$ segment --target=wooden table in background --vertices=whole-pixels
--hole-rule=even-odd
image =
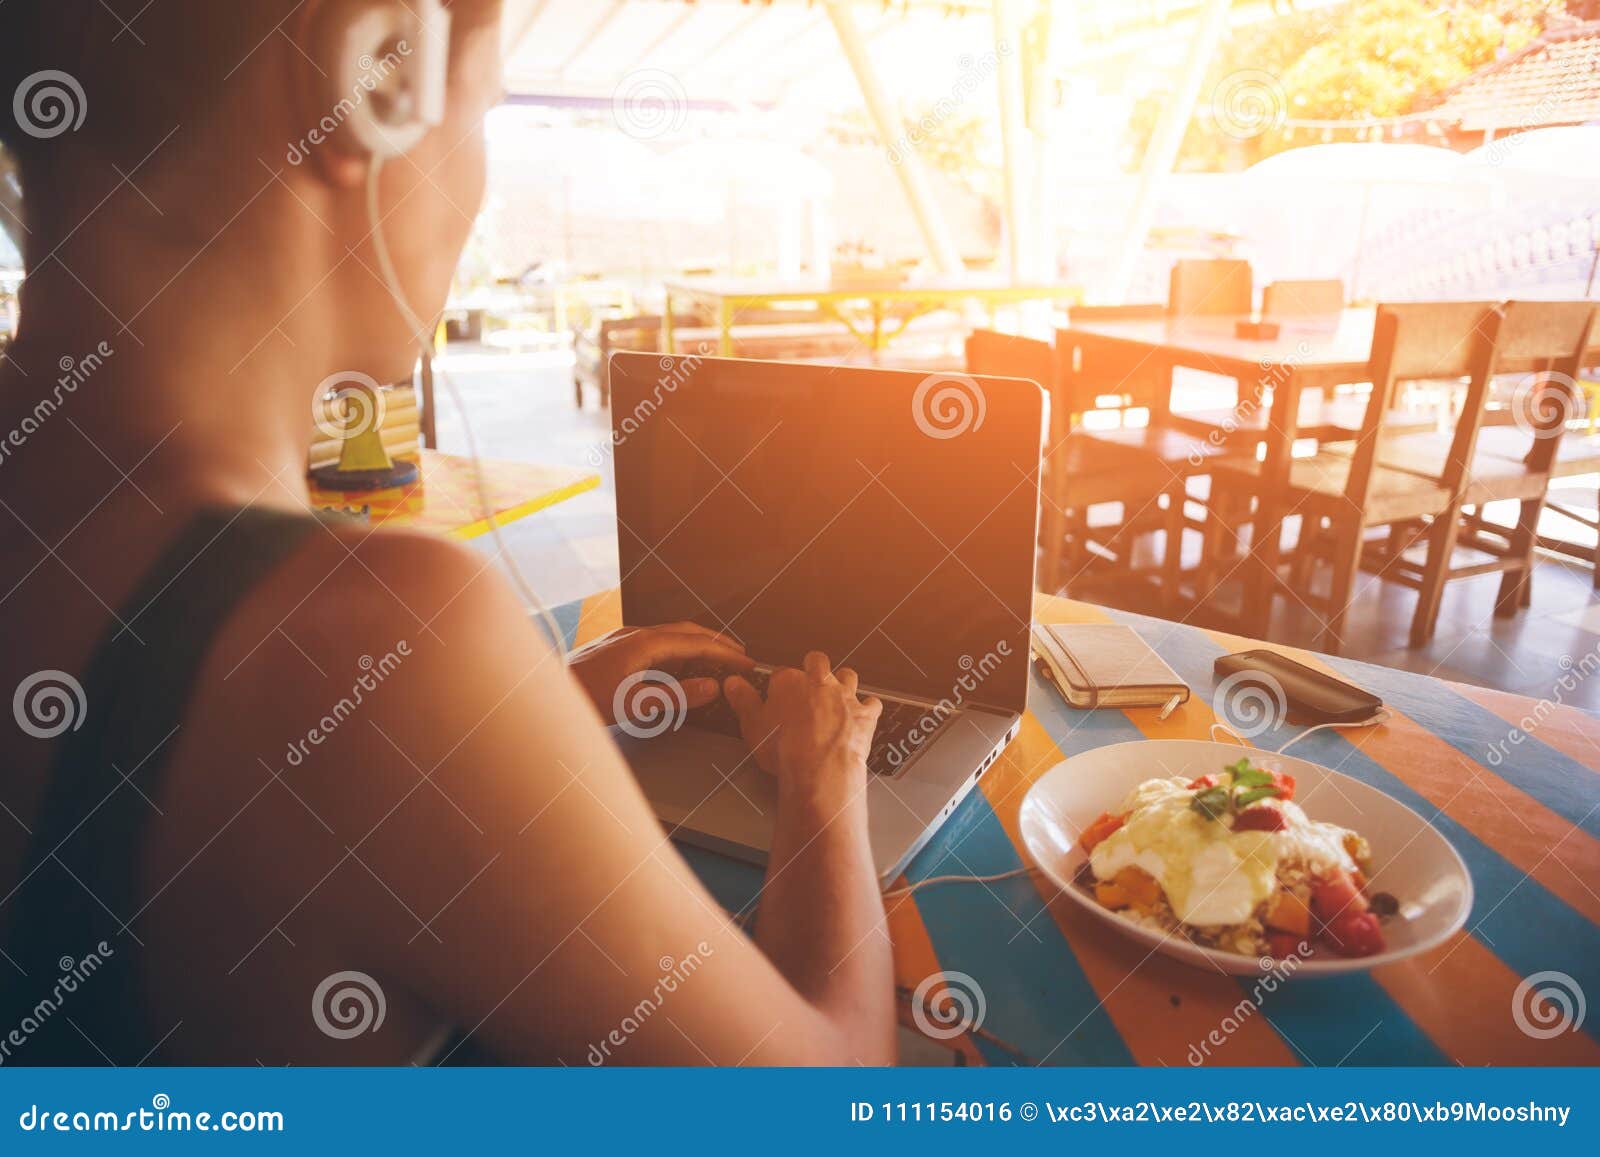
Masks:
[[[1460,853],[1472,877],[1476,897],[1465,929],[1431,952],[1364,973],[1283,983],[1264,993],[1255,978],[1235,978],[1155,954],[1067,900],[1043,877],[933,887],[888,905],[897,984],[910,989],[937,973],[960,973],[983,993],[985,1035],[963,1035],[949,1043],[980,1064],[1309,1065],[1600,1065],[1600,892],[1600,720],[1573,708],[1285,647],[1271,647],[1378,693],[1393,715],[1373,729],[1310,734],[1292,752],[1378,788],[1429,820]],[[1221,654],[1272,645],[1040,595],[1034,617],[1044,623],[1121,621],[1134,627],[1193,688],[1193,697],[1163,722],[1157,708],[1073,711],[1034,675],[1021,732],[894,887],[940,875],[992,875],[1029,865],[1017,822],[1027,788],[1063,759],[1100,746],[1140,739],[1205,739],[1214,720],[1212,663]],[[1542,1037],[1525,979],[1541,972],[1582,988],[1591,1006],[1583,1025]],[[734,912],[755,906],[763,877],[759,868],[687,847],[683,853],[719,900]],[[614,590],[556,611],[572,642],[585,642],[620,624],[620,600]],[[1304,730],[1286,723],[1252,740],[1258,749],[1278,749]]]
[[[705,279],[667,283],[663,327],[664,345],[668,353],[678,352],[675,338],[676,320],[695,307],[708,312],[719,334],[718,356],[730,357],[735,353],[734,332],[742,312],[811,307],[819,316],[841,324],[868,349],[880,353],[917,318],[936,311],[974,304],[988,311],[992,323],[998,309],[1033,302],[1052,302],[1068,306],[1082,299],[1081,288],[1056,285],[1014,286],[957,281],[896,285],[860,285],[728,279]]]
[[[1287,512],[1281,499],[1287,489],[1302,393],[1310,389],[1328,392],[1340,385],[1367,381],[1376,309],[1347,309],[1335,317],[1282,321],[1278,337],[1268,340],[1241,339],[1234,331],[1239,318],[1228,316],[1206,318],[1090,321],[1061,328],[1078,340],[1099,342],[1122,351],[1129,373],[1182,367],[1232,377],[1239,383],[1240,406],[1268,407],[1264,458],[1259,489],[1260,509],[1254,522],[1241,628],[1259,636],[1266,634],[1272,603],[1267,591],[1277,580],[1281,531]],[[1116,393],[1115,383],[1108,383],[1107,393]]]
[[[420,478],[406,486],[366,491],[336,492],[311,485],[312,504],[323,509],[368,510],[371,524],[421,529],[460,539],[472,539],[489,532],[470,457],[423,449],[415,459],[421,468]],[[481,461],[483,485],[494,520],[502,526],[599,487],[599,474],[575,469],[496,460]]]

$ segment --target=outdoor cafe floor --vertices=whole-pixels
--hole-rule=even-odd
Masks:
[[[592,392],[582,413],[573,406],[570,359],[564,354],[497,354],[457,345],[447,355],[444,368],[459,391],[484,457],[591,468],[599,457],[602,487],[504,529],[504,544],[546,601],[555,606],[614,586],[618,583],[613,497],[608,456],[595,454],[609,431],[609,417],[598,410]],[[1540,698],[1557,697],[1568,704],[1600,713],[1600,679],[1573,679],[1573,670],[1588,672],[1600,661],[1600,600],[1592,590],[1589,570],[1547,559],[1536,570],[1531,608],[1512,620],[1497,620],[1491,615],[1499,578],[1490,576],[1450,584],[1445,595],[1436,639],[1428,648],[1411,652],[1405,644],[1415,598],[1414,592],[1363,574],[1352,613],[1347,653],[1350,657]],[[1279,600],[1269,637],[1296,646],[1313,647],[1318,624],[1308,612]],[[438,431],[442,450],[466,453],[465,431],[448,389],[440,386]],[[1155,606],[1134,598],[1123,609],[1156,613]],[[493,537],[477,539],[478,549],[495,551]],[[1562,679],[1577,686],[1570,691],[1557,686]]]

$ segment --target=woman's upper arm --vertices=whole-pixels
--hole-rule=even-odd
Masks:
[[[389,972],[499,1055],[522,1062],[721,1063],[844,1060],[829,1022],[803,1001],[701,885],[661,829],[592,706],[503,582],[471,552],[443,546],[406,559],[407,572],[384,576],[401,611],[371,611],[352,633],[351,646],[370,657],[389,634],[404,635],[406,654],[363,705],[369,726],[345,726],[313,757],[361,774],[322,780],[329,805],[354,819],[360,863],[395,899],[350,912],[334,887],[316,901],[332,935],[351,937],[351,951],[378,950]]]

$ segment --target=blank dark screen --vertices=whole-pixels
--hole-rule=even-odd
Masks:
[[[669,363],[655,356],[619,356],[611,363],[624,621],[633,626],[689,619],[736,634],[759,661],[792,666],[813,648],[857,669],[865,683],[939,701],[979,670],[988,672],[968,700],[1018,710],[1025,704],[1043,400],[1033,383],[996,379],[953,379],[951,389],[981,390],[981,425],[976,400],[955,436],[931,437],[916,420],[923,374],[701,359]],[[944,382],[920,395],[923,412]]]

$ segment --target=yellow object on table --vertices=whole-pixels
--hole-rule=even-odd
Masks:
[[[367,510],[372,525],[421,529],[464,540],[479,537],[491,529],[478,489],[471,458],[423,449],[413,457],[420,469],[420,477],[410,484],[378,490],[358,491],[330,491],[311,484],[312,505],[324,509]],[[488,511],[501,526],[556,505],[599,485],[599,474],[576,469],[497,460],[482,460],[481,470]]]

